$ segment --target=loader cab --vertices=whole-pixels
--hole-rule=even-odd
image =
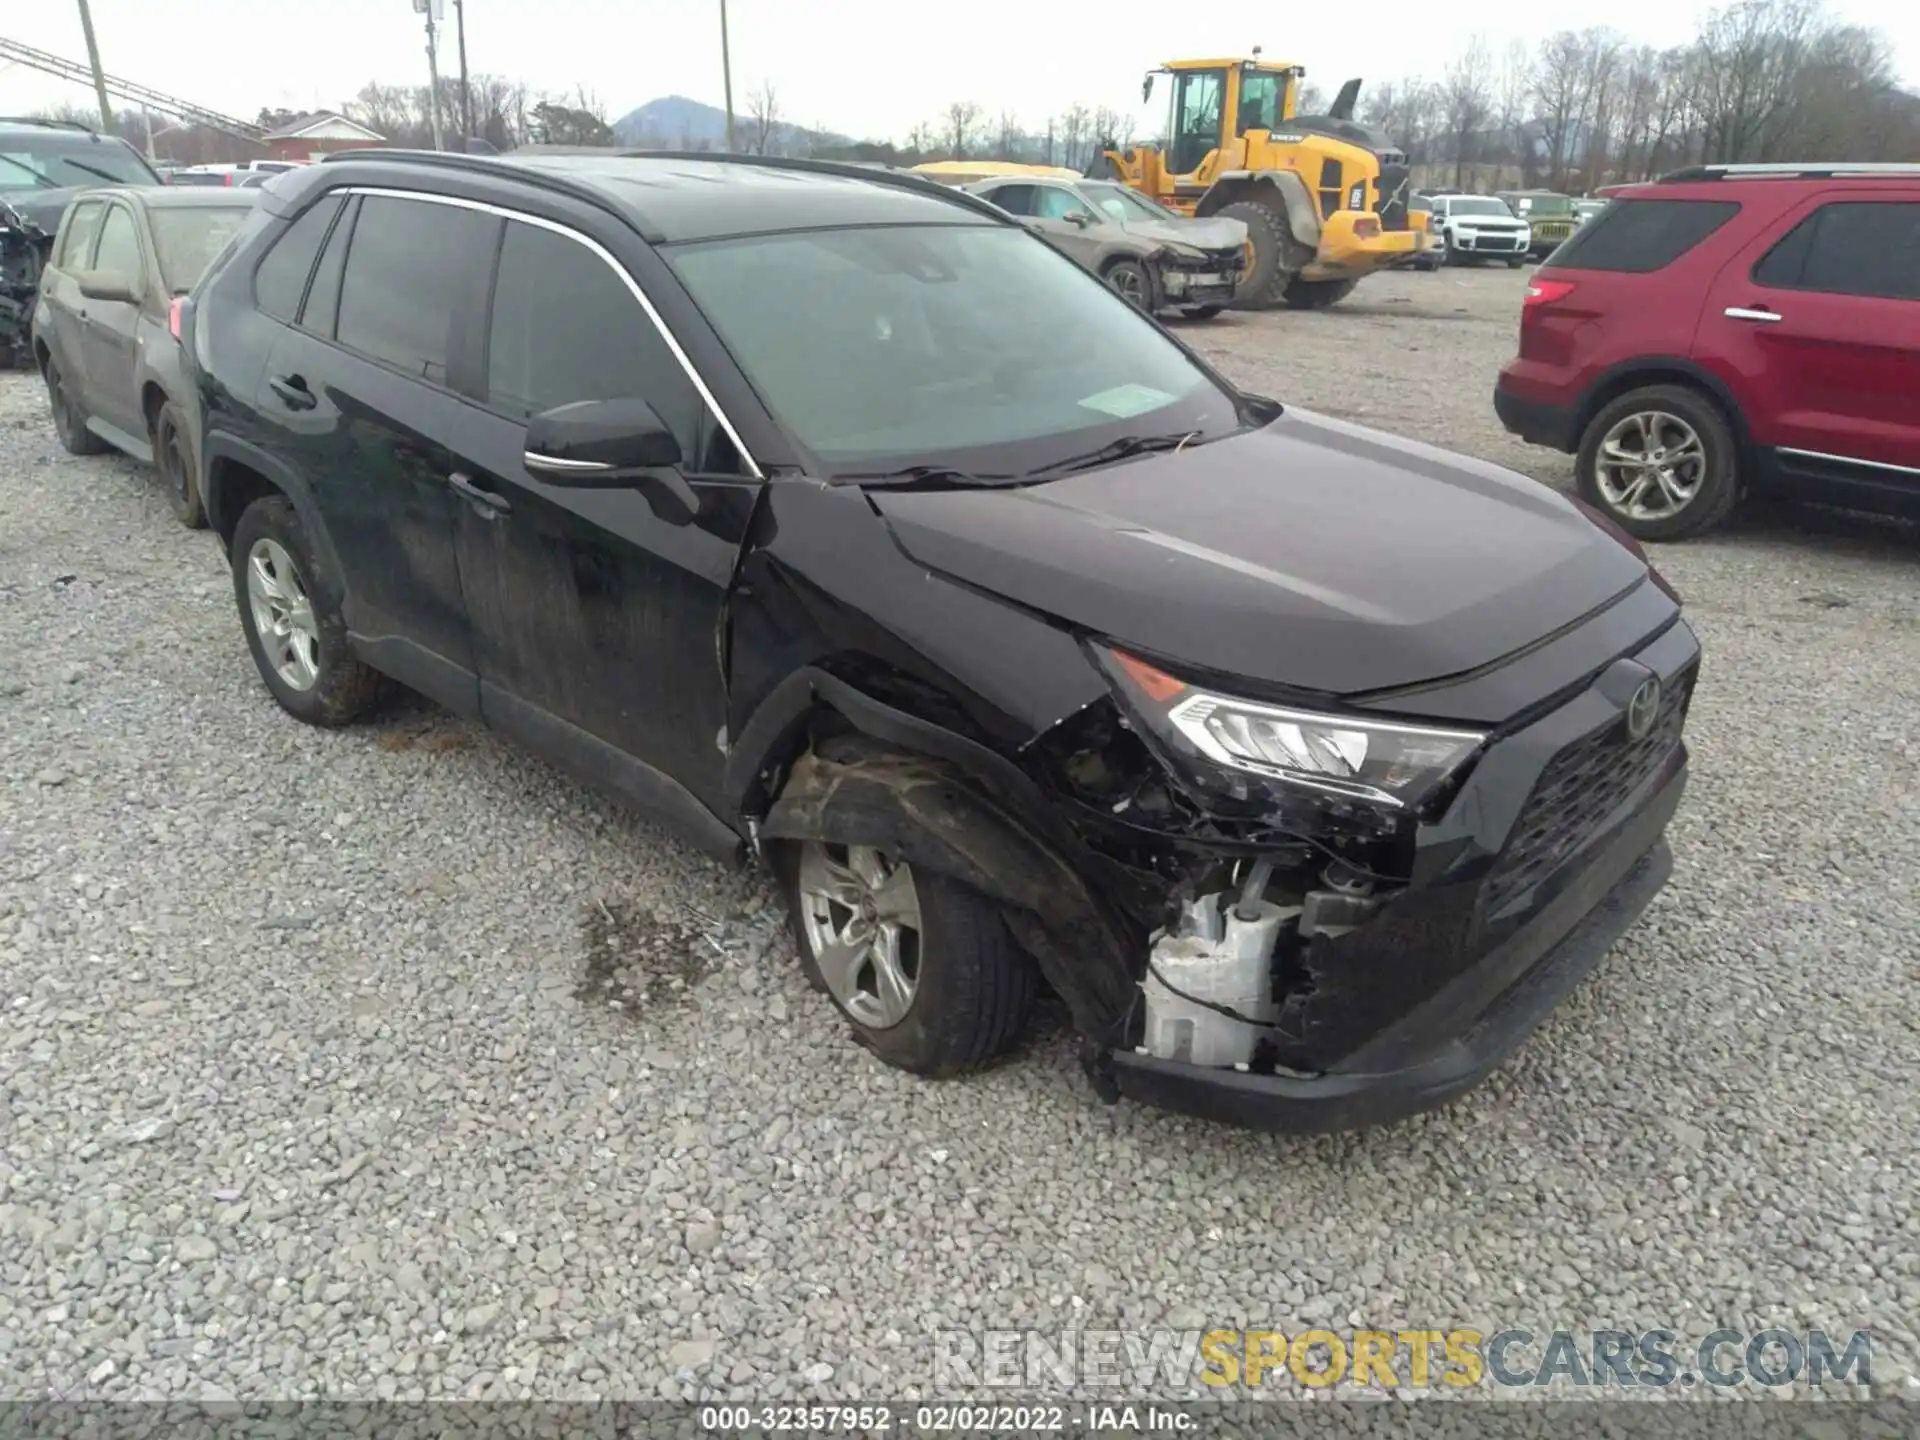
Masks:
[[[1271,131],[1292,115],[1302,66],[1264,64],[1258,61],[1218,60],[1172,62],[1146,74],[1142,90],[1143,101],[1150,98],[1160,75],[1171,77],[1165,165],[1170,175],[1189,176],[1201,168],[1210,153],[1224,149],[1251,131]]]

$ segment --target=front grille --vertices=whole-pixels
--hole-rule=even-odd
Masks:
[[[1404,164],[1384,163],[1380,167],[1378,212],[1383,230],[1403,231],[1409,228],[1408,203],[1410,192],[1410,168]]]
[[[1207,251],[1204,259],[1193,264],[1188,268],[1193,271],[1212,274],[1230,274],[1240,270],[1244,263],[1244,252],[1238,248]]]
[[[1548,240],[1557,242],[1565,240],[1571,235],[1574,228],[1572,222],[1541,222],[1537,221],[1532,224],[1532,233],[1534,241]]]
[[[1486,912],[1495,914],[1510,900],[1542,881],[1578,853],[1627,798],[1659,769],[1680,739],[1694,678],[1690,670],[1667,685],[1655,723],[1640,741],[1628,741],[1621,722],[1573,743],[1553,758],[1540,777],[1485,885]]]

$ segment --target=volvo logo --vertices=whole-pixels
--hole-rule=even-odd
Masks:
[[[1626,714],[1626,727],[1629,738],[1635,741],[1643,740],[1652,729],[1659,712],[1662,694],[1661,684],[1658,677],[1648,677],[1634,692],[1628,704]]]

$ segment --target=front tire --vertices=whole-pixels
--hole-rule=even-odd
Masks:
[[[87,428],[85,412],[78,398],[72,394],[57,360],[49,357],[45,364],[44,379],[48,389],[50,409],[57,436],[68,453],[77,456],[89,456],[103,453],[110,447]]]
[[[164,486],[170,507],[180,523],[190,529],[205,529],[207,522],[198,487],[192,452],[183,416],[172,402],[163,403],[154,423],[152,437],[155,464]]]
[[[331,728],[349,724],[381,697],[384,679],[354,656],[339,607],[336,585],[320,570],[297,511],[289,500],[276,494],[256,501],[241,515],[230,546],[234,584],[244,632],[263,681],[284,710],[305,723]]]
[[[1251,310],[1270,309],[1280,304],[1292,272],[1285,263],[1291,235],[1287,217],[1278,206],[1258,200],[1244,200],[1225,205],[1218,213],[1241,221],[1247,227],[1250,256],[1232,301],[1233,308]]]
[[[1209,304],[1189,308],[1185,312],[1188,318],[1199,320],[1210,320],[1222,313],[1225,307],[1219,304]]]
[[[1723,522],[1738,500],[1738,446],[1725,415],[1709,398],[1684,386],[1649,386],[1620,396],[1601,409],[1584,430],[1576,464],[1578,494],[1638,539],[1667,542],[1699,535]]]
[[[1349,296],[1357,286],[1358,280],[1352,279],[1309,281],[1296,278],[1289,283],[1284,292],[1285,305],[1294,309],[1322,309],[1330,307]]]
[[[1528,262],[1525,256],[1513,256],[1506,259],[1506,264],[1509,269],[1516,269],[1520,268]]]
[[[827,993],[851,1026],[857,1040],[890,1065],[920,1075],[943,1079],[979,1068],[1011,1049],[1022,1035],[1037,985],[1034,964],[1015,944],[993,902],[957,882],[874,849],[808,840],[782,846],[777,858],[796,940],[810,982]]]
[[[1153,278],[1145,267],[1136,262],[1122,259],[1111,262],[1102,273],[1102,277],[1114,291],[1138,309],[1151,315],[1156,308]]]

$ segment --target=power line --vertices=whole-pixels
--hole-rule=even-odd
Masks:
[[[256,142],[264,139],[268,129],[196,105],[169,94],[110,75],[102,74],[99,78],[101,85],[108,94],[186,122],[201,125]],[[0,57],[77,83],[93,86],[95,81],[94,68],[0,37]]]

